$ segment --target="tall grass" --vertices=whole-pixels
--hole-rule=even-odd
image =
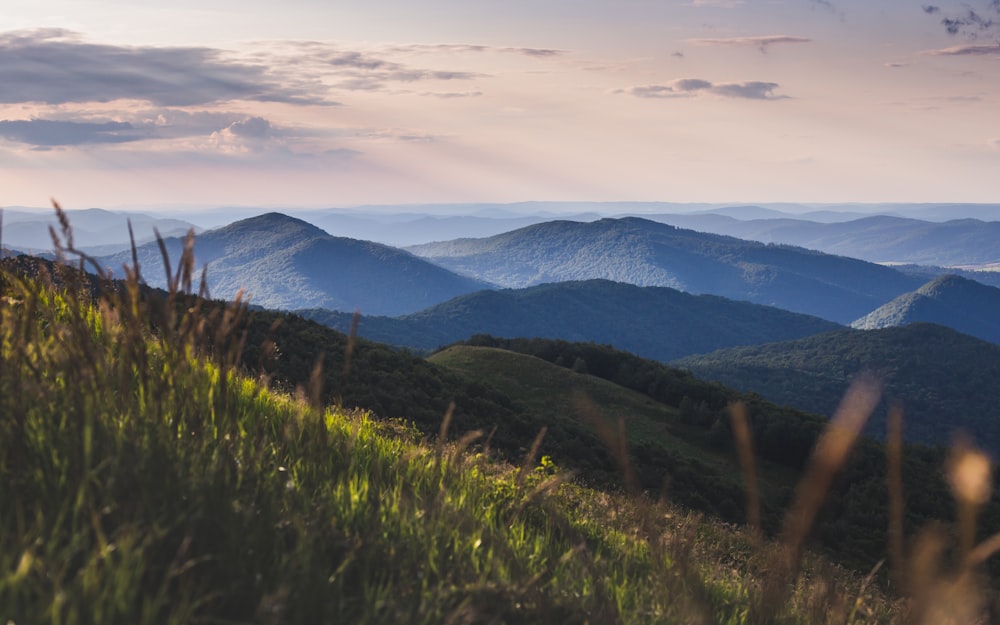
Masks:
[[[945,536],[929,532],[910,553],[912,602],[889,601],[867,580],[805,555],[802,548],[816,506],[815,491],[836,469],[857,431],[834,432],[821,447],[781,543],[763,543],[758,533],[712,523],[639,494],[596,492],[570,482],[569,475],[531,453],[518,468],[469,451],[470,439],[446,444],[447,417],[437,445],[427,445],[413,429],[360,412],[320,406],[318,388],[303,389],[297,396],[279,395],[236,366],[243,341],[239,321],[248,312],[240,302],[211,311],[191,295],[194,273],[190,241],[177,269],[170,270],[166,295],[145,290],[137,262],[127,269],[124,283],[89,278],[79,270],[88,259],[0,272],[0,622],[19,623],[786,623],[973,622],[987,609],[977,567],[994,545],[964,542],[958,568],[944,569]],[[968,494],[962,518],[973,523],[982,489],[982,465],[968,448],[953,460],[957,492]],[[628,474],[624,442],[611,431],[607,434]],[[62,242],[73,248],[65,221]]]

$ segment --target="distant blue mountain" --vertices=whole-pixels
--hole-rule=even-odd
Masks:
[[[131,221],[136,241],[143,244],[154,239],[154,229],[159,231],[164,237],[182,236],[190,229],[199,230],[194,225],[184,220],[172,218],[160,218],[138,213],[124,213],[95,209],[69,210],[65,212],[72,228],[75,247],[92,253],[107,254],[128,248],[130,243],[128,222]],[[53,209],[18,210],[5,209],[3,213],[3,245],[33,252],[47,252],[53,249],[50,227],[60,232],[60,225]]]
[[[919,287],[926,279],[864,261],[783,245],[771,245],[687,230],[644,219],[631,217],[619,219],[604,219],[590,223],[556,221],[534,225],[497,236],[418,245],[406,249],[456,272],[512,289],[544,283],[598,278],[644,286],[665,286],[693,293],[710,294],[767,305],[847,324],[901,294]]]
[[[197,237],[194,248],[198,269],[207,264],[207,280],[211,295],[217,298],[232,298],[242,289],[256,305],[276,309],[319,307],[348,311],[359,309],[366,314],[397,315],[417,311],[459,295],[489,287],[485,282],[460,276],[399,249],[371,242],[332,236],[307,222],[277,213],[268,213],[205,232]],[[143,277],[153,286],[166,286],[162,257],[156,243],[139,247],[138,251]],[[122,265],[131,263],[131,253],[123,252],[99,259],[120,274]],[[170,238],[165,243],[175,266],[182,247],[181,238]]]
[[[869,330],[906,325],[917,322],[925,322],[939,324],[993,343],[1000,344],[1000,289],[988,286],[954,275],[946,275],[937,278],[914,291],[900,296],[851,324],[855,328]]]
[[[962,219],[940,222],[881,215],[834,223],[822,223],[802,218],[741,218],[737,212],[729,211],[710,214],[656,214],[647,217],[662,223],[767,243],[789,244],[875,262],[907,263],[940,266],[979,265],[1000,262],[1000,222],[986,222],[975,219]]]

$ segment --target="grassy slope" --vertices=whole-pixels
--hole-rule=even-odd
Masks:
[[[743,482],[739,466],[732,454],[706,444],[703,430],[683,423],[677,409],[598,377],[574,372],[535,357],[501,349],[456,345],[430,356],[430,361],[479,379],[487,379],[500,390],[519,397],[536,414],[547,416],[544,422],[576,428],[582,425],[604,440],[606,445],[615,440],[619,419],[624,424],[629,448],[651,449],[656,458],[671,458],[671,471],[659,474],[668,493],[677,495],[687,503],[698,490],[697,484],[686,485],[671,493],[670,482],[686,475],[686,479],[711,478],[715,496],[701,504],[735,520],[745,518],[741,508],[727,509],[742,499]],[[764,474],[764,497],[770,500],[782,490],[792,487],[797,476],[790,470],[768,466]],[[645,481],[655,489],[654,476],[645,476]]]
[[[0,608],[10,621],[67,623],[570,622],[811,622],[851,610],[857,584],[821,565],[799,581],[760,577],[772,554],[738,533],[657,506],[560,483],[548,465],[524,473],[450,447],[429,447],[413,432],[358,412],[330,411],[271,392],[239,374],[218,336],[213,337],[214,363],[199,355],[206,344],[204,310],[173,316],[174,306],[143,301],[134,287],[95,308],[84,288],[57,291],[0,273],[0,501]],[[855,617],[867,622],[888,620],[888,603],[865,592]]]

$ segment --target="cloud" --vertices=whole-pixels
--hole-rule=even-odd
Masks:
[[[148,137],[136,129],[132,124],[125,122],[79,122],[38,119],[29,120],[0,120],[0,136],[7,140],[39,147],[49,147],[109,143],[120,143],[137,141]]]
[[[17,31],[0,34],[0,103],[36,103],[55,104],[108,102],[125,99],[139,100],[162,106],[189,106],[236,100],[306,104],[332,104],[328,99],[292,81],[279,81],[266,66],[229,60],[222,50],[197,47],[136,47],[86,43],[77,33],[59,29],[41,29],[30,31]]]
[[[754,47],[758,48],[762,52],[766,52],[769,46],[783,44],[788,44],[809,43],[813,41],[808,38],[784,35],[770,35],[768,36],[736,37],[726,38],[708,38],[690,39],[686,41],[698,45],[725,46]]]
[[[254,139],[265,139],[271,134],[271,125],[269,121],[259,116],[257,117],[250,117],[233,123],[228,126],[227,130],[236,136]]]
[[[975,40],[987,36],[1000,39],[1000,0],[989,0],[978,3],[983,7],[978,9],[964,3],[962,13],[946,15],[940,19],[940,23],[949,35],[961,35],[971,40]],[[923,5],[922,10],[929,15],[945,14],[942,8],[936,5]]]
[[[966,44],[942,49],[932,50],[925,52],[925,54],[940,56],[983,56],[1000,55],[1000,44],[990,44],[986,45],[976,44]]]
[[[730,8],[734,8],[744,4],[744,0],[692,0],[689,5],[695,7],[711,7]]]
[[[479,97],[484,94],[480,91],[468,91],[464,92],[422,92],[417,95],[433,97],[443,99],[453,99],[462,98]]]
[[[241,153],[258,152],[264,149],[268,140],[272,134],[272,127],[269,121],[261,117],[247,117],[247,118],[234,122],[225,128],[211,134],[208,143],[223,153]]]
[[[388,52],[395,53],[413,53],[417,54],[438,53],[495,53],[512,54],[540,58],[560,56],[566,54],[565,50],[549,48],[518,47],[493,46],[476,44],[450,43],[442,43],[438,44],[411,44],[391,46],[384,49]]]
[[[704,93],[712,94],[724,97],[759,100],[772,100],[785,99],[789,96],[774,95],[774,91],[780,86],[776,83],[770,82],[752,81],[737,83],[713,83],[704,79],[688,78],[676,80],[669,84],[637,86],[617,90],[613,93],[626,94],[642,98],[668,98],[689,97]]]
[[[328,42],[306,41],[257,42],[250,50],[238,55],[232,51],[202,47],[119,46],[86,42],[79,33],[60,29],[0,32],[0,104],[37,103],[52,105],[106,103],[128,99],[164,107],[190,107],[237,101],[272,102],[305,105],[335,105],[334,90],[381,90],[396,82],[473,80],[486,74],[437,68],[414,67],[395,62],[370,51],[346,49]],[[498,48],[460,44],[435,44],[398,49],[460,51],[498,51],[540,57],[562,54],[557,50],[538,48]]]

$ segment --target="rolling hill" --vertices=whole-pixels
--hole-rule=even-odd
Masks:
[[[868,330],[905,325],[916,322],[926,322],[939,324],[993,343],[1000,344],[1000,289],[988,286],[954,275],[945,275],[925,284],[915,291],[900,296],[851,324],[854,328]]]
[[[948,445],[957,431],[965,431],[980,445],[995,453],[1000,452],[1000,387],[995,383],[1000,377],[1000,347],[942,326],[924,323],[915,323],[905,326],[866,331],[846,329],[793,341],[722,350],[705,355],[684,358],[673,362],[704,379],[716,380],[728,386],[758,393],[769,400],[815,413],[828,414],[834,409],[853,378],[861,372],[871,371],[884,381],[888,403],[899,401],[904,406],[906,439],[936,445]],[[884,409],[874,416],[869,432],[881,438],[885,433],[885,413]]]
[[[432,349],[479,334],[510,337],[543,337],[610,344],[641,356],[663,361],[727,347],[799,338],[836,329],[836,323],[775,308],[707,295],[693,295],[665,287],[642,287],[603,280],[589,280],[546,284],[522,289],[490,290],[467,294],[418,312],[396,318],[364,316],[358,326],[358,334],[371,340],[418,349]],[[345,332],[350,331],[352,314],[312,309],[296,313]]]
[[[207,265],[208,286],[213,297],[229,299],[242,289],[255,305],[276,309],[319,307],[351,311],[357,309],[370,314],[397,315],[416,311],[465,293],[483,289],[488,285],[476,280],[460,276],[399,249],[376,243],[332,236],[307,222],[277,213],[268,213],[203,233],[195,239],[196,266]],[[162,257],[156,243],[142,246],[137,250],[143,274],[151,286],[166,286]],[[128,251],[99,259],[105,266],[119,268],[132,260]],[[175,264],[183,244],[179,237],[164,241]]]
[[[548,282],[599,278],[645,286],[661,286],[765,304],[846,324],[901,294],[919,287],[925,280],[867,262],[786,246],[767,245],[718,235],[695,232],[639,218],[621,218],[585,223],[558,221],[539,224],[485,239],[463,239],[406,248],[453,271],[513,289]]]

